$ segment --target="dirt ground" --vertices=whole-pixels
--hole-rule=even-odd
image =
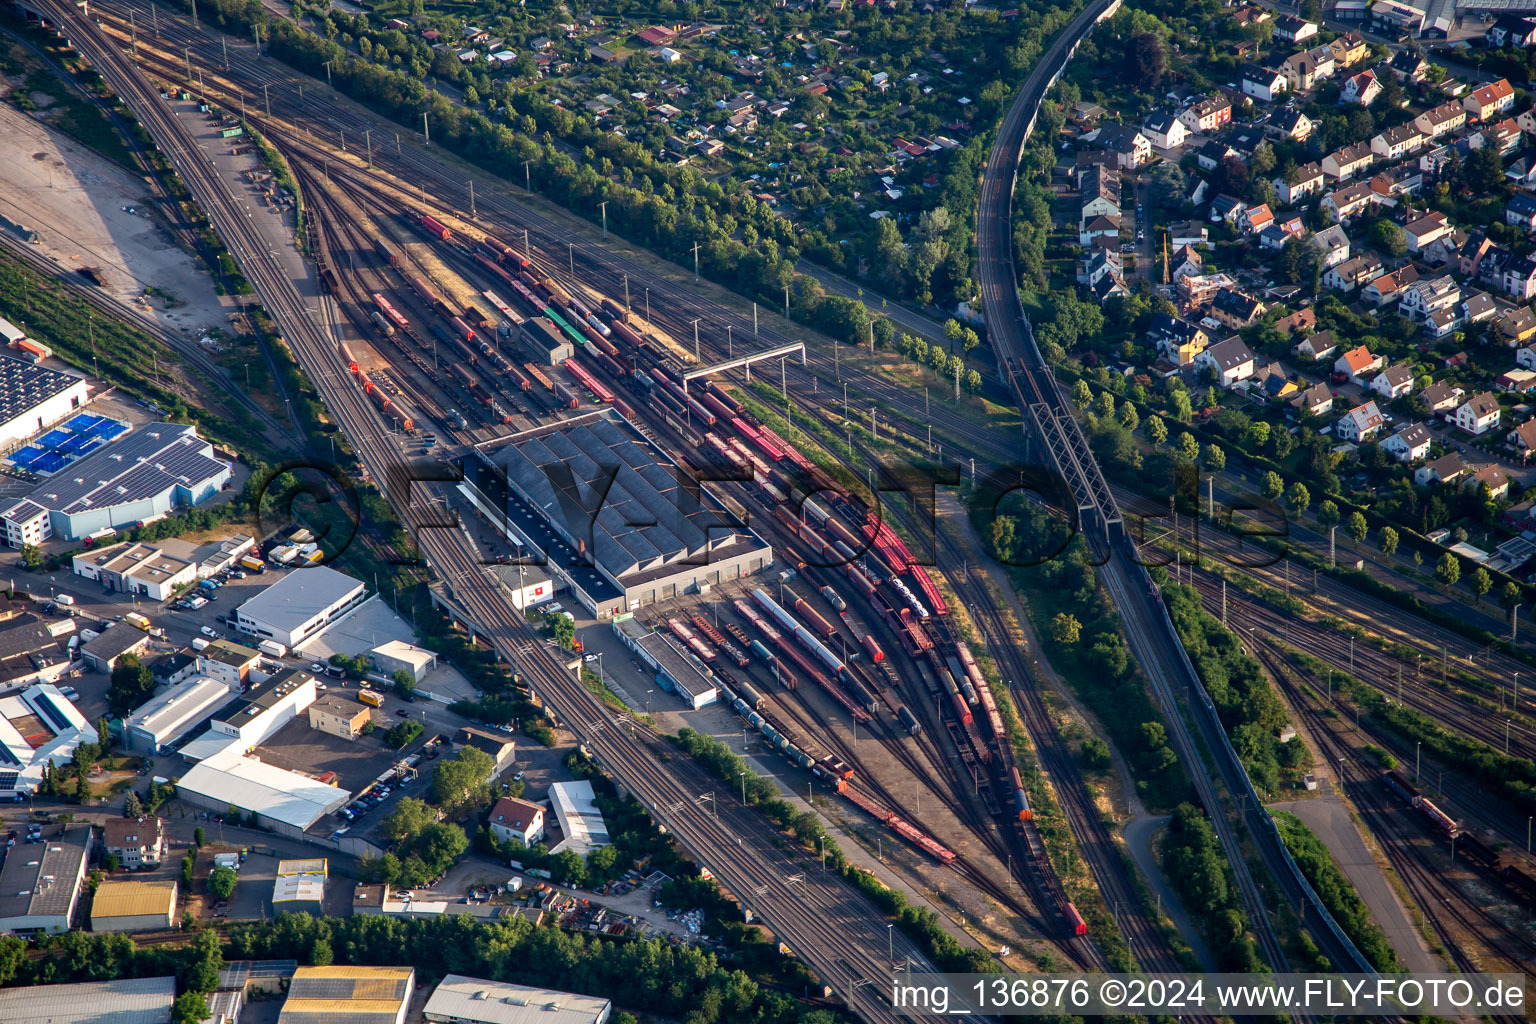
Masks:
[[[0,137],[6,138],[9,157],[0,160],[0,214],[38,233],[38,248],[64,268],[98,267],[109,292],[123,301],[133,300],[169,329],[196,335],[213,328],[228,330],[228,311],[234,304],[217,294],[207,273],[142,211],[147,189],[126,171],[9,106],[0,106]]]

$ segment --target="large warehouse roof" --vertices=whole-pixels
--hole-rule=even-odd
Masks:
[[[177,783],[178,789],[224,804],[233,804],[237,807],[301,829],[306,829],[322,816],[332,812],[350,798],[350,792],[245,756],[230,748],[208,757],[191,768]]]
[[[336,965],[327,967],[300,967],[295,971],[278,1024],[394,1024],[411,992],[414,972],[410,967],[365,967]]]
[[[176,978],[160,977],[66,984],[32,986],[0,989],[0,1020],[10,1024],[167,1024],[176,992]]]
[[[91,915],[93,921],[116,917],[132,917],[152,915],[167,915],[174,910],[178,887],[177,881],[142,881],[122,879],[106,879],[98,887],[92,900]]]
[[[596,803],[594,789],[589,781],[555,783],[550,786],[548,792],[553,808],[566,838],[550,851],[557,852],[568,849],[582,855],[599,847],[610,845],[609,834],[602,814]]]
[[[364,587],[361,581],[323,565],[289,572],[279,580],[238,607],[239,614],[273,627],[280,632],[294,631]]]
[[[183,731],[227,702],[230,692],[228,683],[205,676],[194,676],[183,681],[141,706],[126,719],[127,728],[139,729],[156,737],[161,742],[171,742]]]
[[[196,434],[196,426],[154,421],[70,466],[36,488],[28,498],[48,509],[72,514],[139,501],[165,492],[179,485],[191,488],[229,468],[206,453],[211,445]]]
[[[590,557],[615,579],[690,559],[702,562],[711,548],[729,540],[730,532],[718,511],[700,502],[698,489],[677,466],[667,466],[613,421],[599,419],[534,436],[498,452],[494,458],[505,467],[510,484],[528,499],[568,539],[579,545],[590,542]],[[600,508],[594,520],[588,510]]]
[[[7,422],[23,415],[42,403],[82,383],[82,377],[48,368],[6,355],[0,355],[0,421]]]
[[[492,1024],[601,1024],[611,1013],[611,1001],[605,998],[531,987],[453,974],[445,976],[426,1003],[423,1012],[429,1021],[459,1021]]]
[[[32,789],[36,787],[49,760],[59,763],[68,761],[82,738],[96,739],[94,728],[53,684],[38,684],[0,698],[0,791]],[[131,627],[120,627],[135,633]]]

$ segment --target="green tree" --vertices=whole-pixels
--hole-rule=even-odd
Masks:
[[[1436,577],[1442,585],[1448,588],[1452,586],[1460,579],[1461,573],[1460,561],[1452,554],[1447,551],[1437,562],[1435,571]]]
[[[1394,258],[1401,257],[1407,252],[1407,242],[1405,233],[1401,227],[1386,218],[1380,218],[1371,226],[1370,237],[1373,246],[1379,251]]]
[[[1051,619],[1051,634],[1054,642],[1060,645],[1073,644],[1079,642],[1081,634],[1081,624],[1075,616],[1066,612],[1059,612]]]
[[[1355,510],[1349,517],[1346,523],[1346,530],[1357,545],[1364,541],[1368,533],[1368,523],[1361,512]]]
[[[1072,398],[1074,405],[1081,409],[1086,409],[1092,401],[1092,393],[1086,381],[1079,379],[1073,383],[1072,392]]]
[[[1134,430],[1139,424],[1139,416],[1133,403],[1127,401],[1120,406],[1117,415],[1118,422],[1128,430]]]
[[[125,795],[123,817],[130,819],[138,819],[144,815],[143,805],[137,793],[130,788]]]
[[[126,716],[153,696],[155,686],[151,670],[132,653],[120,656],[112,670],[108,694],[109,709],[114,716],[121,718]]]
[[[201,826],[197,826],[194,831],[194,846],[201,848],[205,845],[205,829]]]
[[[36,569],[44,564],[45,557],[41,548],[35,544],[24,544],[20,550],[20,560],[23,568],[30,570]]]
[[[1181,388],[1170,393],[1168,400],[1170,414],[1176,421],[1184,423],[1190,422],[1193,416],[1193,408],[1189,393]]]
[[[319,967],[330,966],[334,961],[334,955],[330,942],[323,938],[318,938],[311,947],[309,961],[310,965]]]
[[[1168,434],[1167,426],[1160,417],[1154,415],[1148,418],[1145,424],[1144,431],[1146,438],[1155,446],[1160,446],[1166,441]]]
[[[1265,499],[1272,501],[1278,501],[1284,492],[1284,483],[1279,474],[1273,471],[1269,471],[1265,475],[1261,493]]]
[[[566,615],[557,613],[550,617],[550,627],[553,638],[563,650],[574,650],[575,626],[574,619]]]
[[[1116,409],[1115,396],[1106,390],[1098,395],[1095,405],[1095,410],[1101,418],[1108,419],[1114,416]]]
[[[474,746],[464,746],[454,759],[441,760],[434,769],[432,780],[434,797],[449,818],[456,818],[475,807],[489,802],[490,795],[489,784],[495,765],[490,755]]]
[[[1393,555],[1397,550],[1399,539],[1399,532],[1393,526],[1384,526],[1380,531],[1378,539],[1380,549],[1384,554]]]
[[[398,802],[394,811],[383,820],[382,824],[385,834],[397,841],[412,838],[422,833],[427,828],[438,821],[438,811],[418,798],[405,797]]]
[[[1340,523],[1340,511],[1334,501],[1325,499],[1318,507],[1317,516],[1318,521],[1325,529]]]
[[[1474,594],[1476,601],[1480,604],[1483,597],[1492,589],[1493,579],[1486,569],[1480,566],[1470,576],[1468,585]]]
[[[1305,513],[1311,502],[1310,492],[1299,480],[1292,484],[1287,493],[1286,502],[1293,516],[1298,518]]]
[[[175,997],[171,1009],[171,1024],[199,1024],[211,1015],[204,993],[195,991],[189,991]]]
[[[402,698],[410,696],[416,688],[416,681],[410,672],[404,669],[397,669],[392,675],[394,692]]]
[[[1205,445],[1203,457],[1204,468],[1210,472],[1221,472],[1226,466],[1226,457],[1223,449],[1213,443]]]
[[[993,519],[991,530],[991,537],[995,556],[1001,561],[1006,563],[1011,561],[1014,553],[1017,541],[1017,521],[1013,517],[1000,515]]]
[[[234,890],[238,875],[231,867],[221,866],[215,868],[208,880],[208,891],[218,899],[228,899]]]
[[[1179,457],[1189,462],[1194,462],[1200,451],[1200,445],[1192,433],[1186,432],[1181,434],[1175,446],[1175,450]]]
[[[1520,602],[1521,594],[1520,587],[1514,581],[1506,581],[1501,590],[1500,602],[1506,610],[1512,609]]]

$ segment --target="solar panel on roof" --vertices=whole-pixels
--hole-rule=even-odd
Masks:
[[[0,764],[14,765],[19,766],[23,763],[4,745],[0,743]]]
[[[40,693],[36,696],[35,701],[39,709],[48,720],[57,730],[62,731],[70,729],[71,725],[70,721],[57,706],[50,695],[46,693]]]

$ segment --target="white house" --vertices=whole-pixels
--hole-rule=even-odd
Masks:
[[[1412,368],[1407,363],[1401,363],[1387,367],[1370,379],[1368,386],[1388,401],[1410,394],[1413,388]]]
[[[1199,368],[1212,367],[1216,372],[1221,386],[1229,387],[1252,376],[1254,371],[1255,355],[1241,338],[1233,337],[1211,346],[1195,357],[1194,364]]]
[[[1384,419],[1379,408],[1373,400],[1346,413],[1336,422],[1335,435],[1342,440],[1356,442],[1367,440],[1383,428]]]
[[[1404,292],[1400,304],[1403,315],[1412,319],[1422,321],[1443,310],[1451,310],[1462,301],[1460,287],[1451,275],[1442,275],[1435,278],[1420,280]]]
[[[1285,76],[1278,71],[1252,64],[1245,64],[1241,72],[1241,87],[1243,94],[1263,102],[1272,102],[1287,91],[1289,87]]]
[[[1475,395],[1457,408],[1454,421],[1457,427],[1471,434],[1480,435],[1499,426],[1501,411],[1497,398],[1492,392],[1484,392]]]
[[[1188,137],[1188,128],[1175,114],[1166,110],[1158,110],[1151,113],[1141,129],[1153,148],[1168,150],[1176,149],[1182,146]]]
[[[1381,448],[1393,454],[1400,462],[1411,463],[1419,461],[1429,453],[1432,437],[1429,431],[1423,424],[1415,423],[1402,428],[1381,442]]]
[[[1370,70],[1366,70],[1343,80],[1340,97],[1342,102],[1355,103],[1365,106],[1370,106],[1381,92],[1382,87],[1375,73]]]
[[[1384,357],[1372,354],[1365,346],[1361,345],[1340,355],[1334,364],[1334,372],[1345,374],[1353,384],[1364,386],[1366,376],[1382,368],[1385,362]]]
[[[490,811],[489,824],[490,831],[499,842],[510,842],[523,847],[531,847],[545,837],[545,809],[541,806],[519,798],[507,796],[499,799]]]

